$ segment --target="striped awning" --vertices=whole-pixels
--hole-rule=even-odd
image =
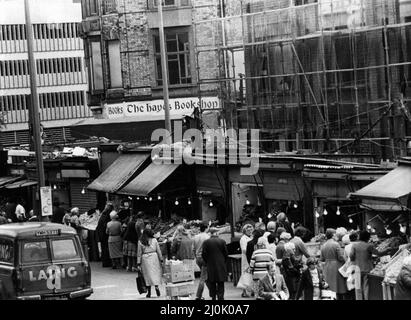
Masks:
[[[137,171],[138,169],[150,155],[147,153],[132,153],[128,154],[122,154],[99,176],[89,185],[88,185],[87,189],[104,192],[111,193],[115,193],[127,183]]]

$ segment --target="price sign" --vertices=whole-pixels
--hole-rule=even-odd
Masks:
[[[47,187],[40,187],[41,211],[42,216],[51,216],[52,214],[52,191],[50,186],[45,186]]]

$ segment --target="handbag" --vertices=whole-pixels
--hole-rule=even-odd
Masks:
[[[137,289],[140,294],[143,294],[147,292],[147,289],[144,277],[141,271],[138,271],[137,275],[136,280]]]
[[[246,290],[247,289],[251,289],[253,288],[253,284],[254,282],[252,274],[250,272],[246,271],[241,276],[237,284],[237,288]]]

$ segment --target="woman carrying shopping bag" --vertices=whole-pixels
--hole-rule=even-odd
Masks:
[[[160,296],[160,290],[158,286],[162,283],[162,265],[163,259],[160,247],[157,241],[154,237],[154,232],[150,229],[145,229],[139,242],[138,241],[137,263],[138,267],[142,271],[145,281],[147,288],[147,293],[146,297],[149,298],[151,297],[151,286],[155,286],[155,290],[158,297]]]

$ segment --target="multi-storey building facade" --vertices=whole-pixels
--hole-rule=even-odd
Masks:
[[[137,141],[148,142],[153,129],[164,126],[163,94],[159,39],[159,22],[157,0],[127,0],[123,1],[107,0],[82,0],[83,10],[83,36],[85,40],[86,59],[89,72],[89,105],[96,115],[93,134]],[[220,108],[220,103],[217,84],[203,84],[201,90],[203,95],[199,95],[200,89],[198,81],[199,73],[203,72],[202,76],[213,75],[219,72],[214,53],[203,55],[201,61],[196,58],[195,45],[196,41],[192,21],[205,18],[211,14],[217,14],[219,9],[215,1],[183,0],[164,1],[163,12],[169,82],[170,112],[171,120],[178,120],[185,116],[192,116],[195,108],[201,105],[202,114],[207,126],[219,126],[217,113]],[[86,131],[91,127],[84,127]],[[203,65],[200,71],[199,64]]]
[[[224,76],[215,79],[199,78],[200,84],[219,83],[223,107],[230,106],[227,122],[236,128],[258,128],[261,133],[261,147],[268,152],[301,150],[314,152],[365,153],[376,155],[376,159],[394,159],[405,155],[407,142],[411,140],[410,91],[410,71],[411,61],[410,38],[410,2],[405,0],[223,0],[223,17],[210,17],[203,21],[194,21],[196,30],[208,30],[209,36],[198,49],[198,54],[214,52],[219,54],[217,64],[225,66]],[[239,77],[231,56],[234,52],[244,52],[245,73]],[[245,81],[245,99],[229,88],[240,81]],[[223,34],[225,41],[213,41]]]
[[[34,57],[36,61],[37,80],[40,108],[40,120],[45,132],[44,142],[61,143],[67,141],[71,136],[71,126],[93,116],[87,105],[86,93],[87,87],[87,75],[85,67],[83,42],[79,35],[79,25],[81,21],[81,3],[70,0],[53,1],[49,0],[30,1],[34,38]],[[28,127],[30,102],[30,79],[28,66],[27,37],[25,22],[24,0],[4,1],[0,2],[0,108],[4,124],[0,130],[0,141],[3,145],[28,144],[30,140]]]

